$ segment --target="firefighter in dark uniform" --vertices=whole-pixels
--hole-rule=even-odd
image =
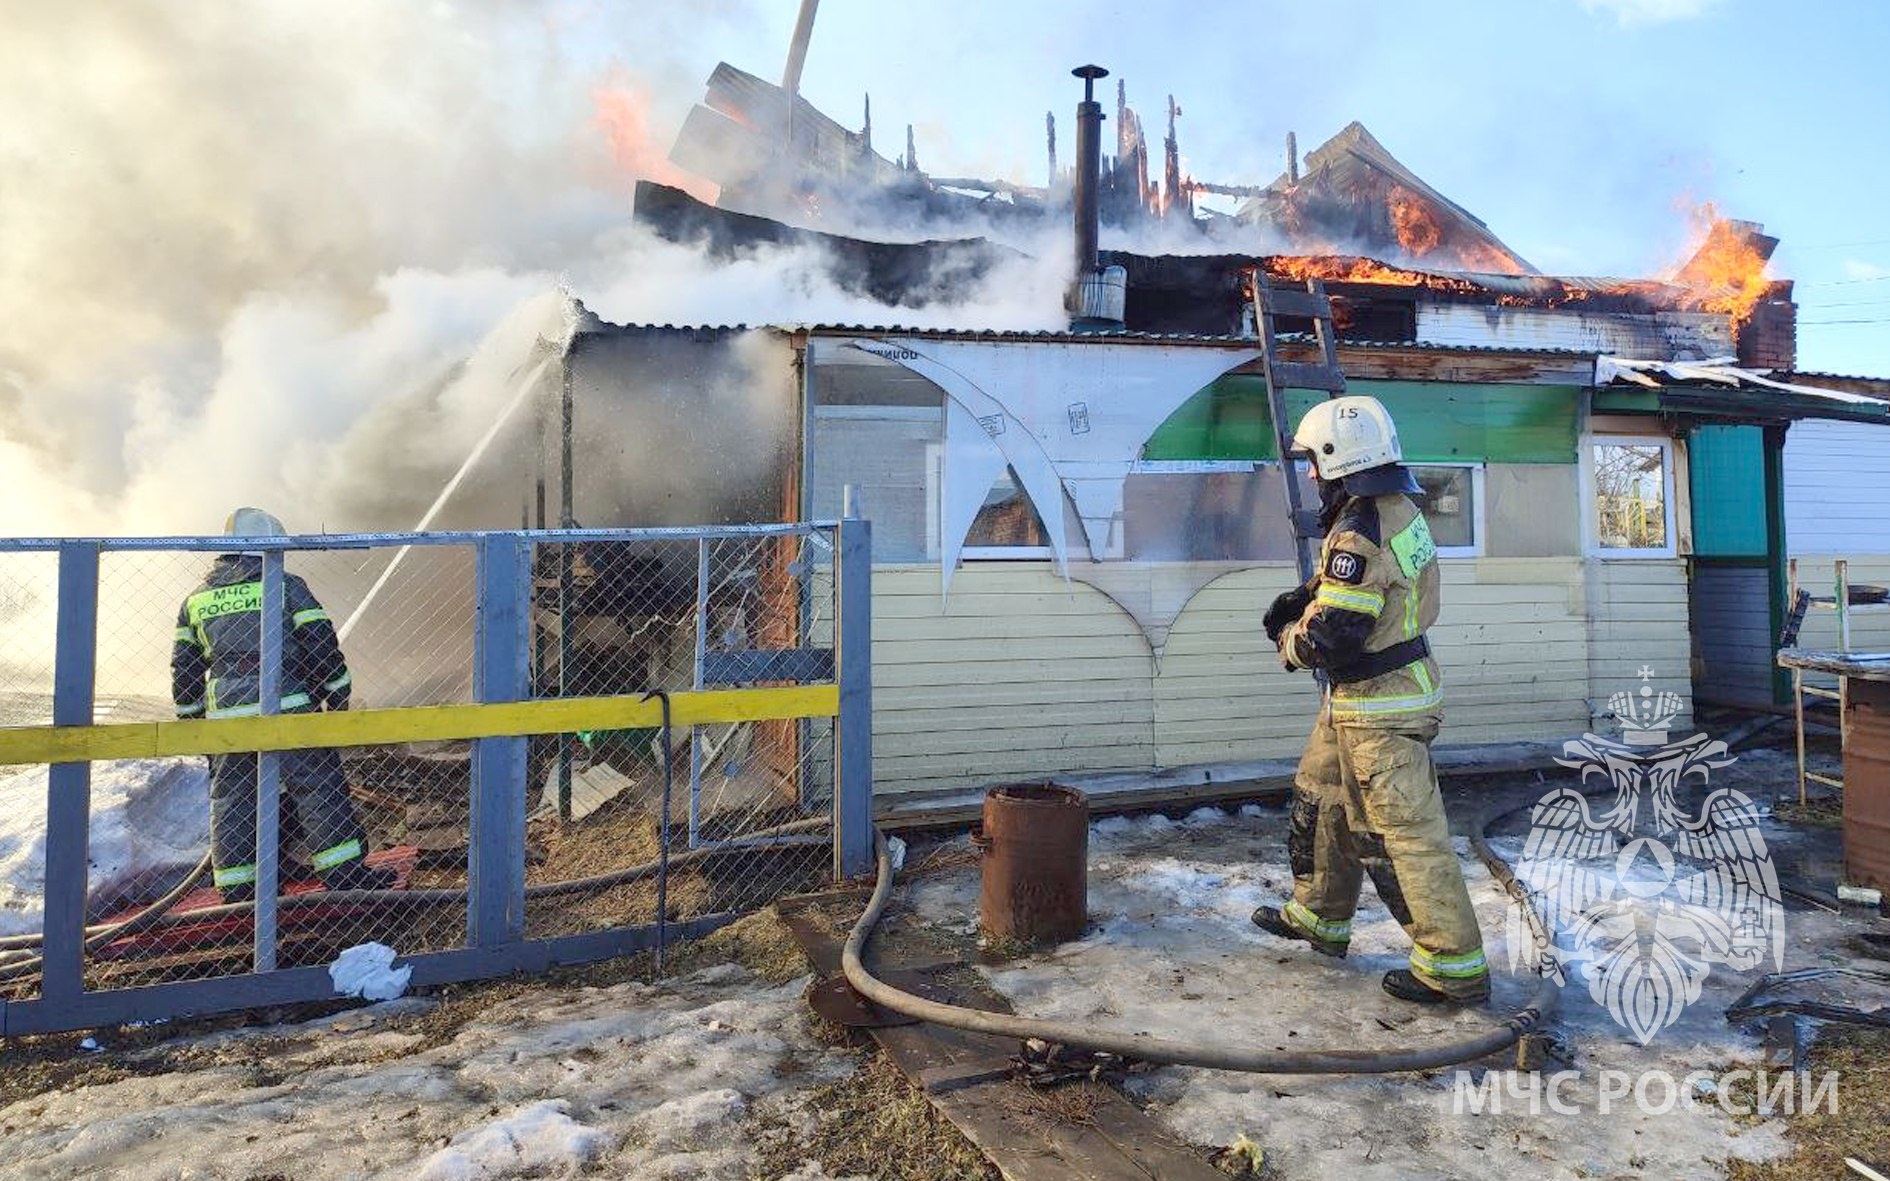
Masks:
[[[1410,1001],[1477,1003],[1489,996],[1489,972],[1475,915],[1451,840],[1429,748],[1443,719],[1441,681],[1424,635],[1439,615],[1437,552],[1424,517],[1409,495],[1421,490],[1405,467],[1393,420],[1376,399],[1349,395],[1317,405],[1303,418],[1293,439],[1294,453],[1311,459],[1319,482],[1325,535],[1318,572],[1306,585],[1278,596],[1264,621],[1287,669],[1322,669],[1329,686],[1298,769],[1289,828],[1289,853],[1296,885],[1290,902],[1256,909],[1252,921],[1275,935],[1305,941],[1327,955],[1344,956],[1364,874],[1369,873],[1382,902],[1414,941],[1409,968],[1389,971],[1383,981],[1387,993]]]
[[[179,718],[253,716],[260,713],[262,558],[257,554],[230,553],[217,556],[203,584],[179,607],[172,657],[172,695]],[[330,889],[381,889],[393,885],[393,873],[364,865],[368,839],[347,790],[336,748],[283,751],[280,760],[283,841],[296,832],[307,847],[312,867]],[[301,577],[285,573],[280,712],[284,714],[347,709],[352,681],[331,620]],[[253,899],[256,876],[257,754],[210,755],[211,804],[214,880],[226,903]],[[225,529],[230,537],[285,537],[282,523],[259,509],[244,507],[231,514]]]

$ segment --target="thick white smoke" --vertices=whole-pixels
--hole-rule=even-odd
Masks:
[[[10,486],[0,501],[0,534],[208,532],[235,503],[277,505],[294,529],[396,528],[407,505],[426,504],[505,403],[539,329],[555,335],[563,289],[609,320],[708,324],[825,321],[1044,327],[1059,322],[1062,250],[954,293],[955,311],[888,310],[837,289],[812,251],[773,248],[717,265],[629,224],[635,172],[662,174],[667,143],[714,62],[715,31],[744,18],[741,4],[645,3],[628,10],[571,3],[383,4],[376,0],[266,1],[236,6],[0,4],[0,101],[10,113],[0,155],[0,458]]]

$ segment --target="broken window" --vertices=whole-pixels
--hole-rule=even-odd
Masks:
[[[1622,438],[1595,440],[1589,451],[1592,504],[1590,517],[1596,549],[1606,556],[1671,556],[1673,552],[1672,467],[1670,441],[1663,439]]]
[[[1477,465],[1413,465],[1410,469],[1422,490],[1414,498],[1425,517],[1441,557],[1479,556],[1483,550],[1482,470]]]
[[[1008,468],[993,484],[966,537],[965,557],[991,556],[978,551],[993,548],[1008,549],[1027,548],[1048,554],[1049,541],[1043,523],[1017,479],[1014,470]]]

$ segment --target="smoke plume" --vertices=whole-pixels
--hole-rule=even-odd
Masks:
[[[665,180],[668,141],[715,59],[715,33],[744,18],[742,4],[651,3],[625,9],[564,3],[392,4],[347,0],[320,5],[265,1],[237,6],[5,4],[0,99],[11,114],[0,156],[0,458],[11,487],[0,503],[0,534],[212,532],[235,503],[278,505],[292,528],[342,530],[409,526],[505,405],[540,336],[557,337],[568,293],[608,320],[714,324],[823,321],[1044,328],[1058,322],[1062,251],[1052,249],[952,296],[952,311],[889,310],[836,288],[813,249],[764,249],[713,266],[692,249],[658,240],[629,221],[636,175]]]

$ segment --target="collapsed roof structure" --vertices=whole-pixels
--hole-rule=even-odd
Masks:
[[[1341,337],[1358,341],[1549,345],[1668,360],[1698,361],[1729,354],[1755,370],[1787,371],[1794,367],[1796,310],[1790,282],[1768,279],[1764,269],[1778,243],[1753,222],[1716,220],[1692,260],[1659,279],[1544,275],[1471,213],[1417,176],[1357,121],[1299,159],[1290,135],[1286,169],[1268,185],[1242,186],[1199,181],[1181,173],[1175,121],[1181,110],[1170,95],[1161,174],[1154,177],[1140,119],[1118,84],[1116,153],[1100,160],[1093,216],[1119,247],[1100,250],[1095,266],[1123,268],[1128,295],[1117,325],[1129,331],[1223,335],[1251,331],[1245,312],[1247,278],[1257,269],[1285,279],[1320,278],[1333,296]],[[637,217],[667,237],[732,250],[767,242],[819,242],[835,260],[837,283],[894,306],[919,306],[940,295],[939,272],[970,278],[1036,231],[1068,223],[1082,189],[1081,167],[1057,169],[1053,116],[1046,185],[933,175],[919,168],[909,127],[905,154],[891,161],[874,151],[869,106],[862,130],[853,132],[782,88],[725,63],[718,65],[676,140],[671,162],[721,186],[715,206],[646,182],[637,193]],[[1232,215],[1197,211],[1192,198],[1204,192],[1242,199]],[[1162,227],[1160,254],[1135,247]],[[1200,248],[1179,250],[1193,232]]]

